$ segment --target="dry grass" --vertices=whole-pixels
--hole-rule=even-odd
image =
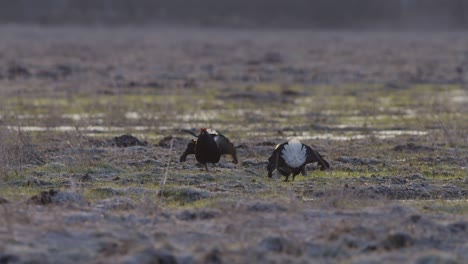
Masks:
[[[70,33],[63,29],[43,29],[51,38],[44,37],[31,48],[29,36],[33,29],[19,29],[20,34],[12,39],[16,50],[0,39],[0,53],[20,59],[31,75],[0,79],[2,125],[0,135],[1,195],[10,202],[0,206],[0,242],[4,242],[5,251],[25,259],[44,259],[34,253],[43,249],[56,255],[46,255],[44,262],[78,258],[77,262],[89,262],[96,256],[103,262],[128,260],[146,254],[154,257],[160,249],[181,261],[201,263],[218,258],[231,263],[249,260],[296,262],[304,261],[331,262],[369,260],[369,251],[386,263],[397,257],[400,262],[415,261],[415,250],[422,254],[435,248],[429,237],[438,237],[450,257],[465,259],[461,230],[452,234],[466,223],[467,173],[466,106],[453,98],[465,100],[460,85],[452,83],[457,74],[450,70],[459,62],[452,59],[466,48],[466,36],[422,35],[421,39],[405,35],[366,34],[361,39],[347,33],[237,32],[230,34],[216,31],[176,33],[111,29],[105,32],[77,30]],[[294,182],[284,182],[277,173],[271,179],[266,176],[265,162],[275,145],[293,136],[314,147],[331,163],[332,170],[323,172],[310,165],[308,176],[298,176]],[[207,172],[197,166],[193,155],[184,164],[176,161],[191,137],[173,132],[181,128],[195,128],[204,126],[215,128],[229,137],[238,149],[240,164],[234,166],[227,157]],[[112,144],[113,136],[130,133],[149,144],[121,147]],[[51,204],[34,204],[28,199],[50,189],[58,190],[58,197],[44,200]],[[408,236],[415,246],[393,244],[396,230]],[[50,78],[57,70],[56,65],[69,66],[69,75]],[[397,200],[441,201],[426,207]],[[445,67],[435,63],[423,68],[429,57]],[[455,207],[445,200],[459,200]],[[77,33],[80,41],[70,43]],[[21,254],[14,250],[21,244]],[[442,46],[446,53],[436,52]]]
[[[158,194],[159,200],[158,198],[158,202],[163,201],[164,197],[166,183],[170,172],[170,167],[172,159],[173,153],[173,144],[174,138],[175,137],[171,136],[169,149],[168,150],[167,161],[166,166],[164,171],[164,175],[160,183],[159,182],[160,189]]]
[[[7,177],[11,173],[18,175],[22,172],[25,166],[31,164],[44,164],[44,160],[40,153],[36,151],[34,146],[31,141],[30,135],[21,131],[19,127],[17,131],[13,131],[0,127],[0,171],[2,178]]]

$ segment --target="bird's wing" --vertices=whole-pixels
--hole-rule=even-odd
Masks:
[[[218,134],[211,134],[217,144],[220,154],[227,154],[231,155],[233,159],[233,163],[237,164],[238,162],[235,146],[229,141],[230,140],[221,134],[217,133]]]
[[[319,165],[321,170],[325,170],[330,168],[330,166],[328,162],[324,159],[323,158],[318,152],[314,150],[310,147],[306,145],[304,145],[306,149],[306,164],[316,162],[318,162]]]
[[[195,140],[192,140],[187,146],[185,151],[184,152],[181,156],[179,160],[180,162],[184,162],[186,161],[186,157],[190,154],[195,154],[195,150],[196,142]]]
[[[288,142],[284,142],[286,143],[279,144],[276,146],[272,154],[268,159],[268,163],[267,168],[268,172],[268,176],[271,177],[274,170],[278,168],[278,166],[282,163],[284,163],[283,159],[282,161],[281,153],[284,148],[284,145]]]

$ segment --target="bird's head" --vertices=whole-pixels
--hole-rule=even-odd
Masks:
[[[199,137],[201,135],[208,134],[208,129],[206,128],[200,128],[200,130]]]

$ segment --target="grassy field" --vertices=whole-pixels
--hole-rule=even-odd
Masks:
[[[465,263],[468,259],[468,93],[466,72],[468,68],[468,37],[463,33],[411,33],[217,30],[165,28],[98,28],[62,27],[51,28],[3,26],[0,30],[0,257],[0,263],[399,263]],[[267,159],[276,145],[294,136],[321,152],[331,165],[330,171],[318,171],[315,164],[308,165],[309,176],[298,176],[294,182],[286,182],[276,173],[272,179],[267,177]],[[228,156],[205,172],[192,155],[184,164],[177,161],[192,137],[179,129],[195,129],[210,127],[227,135],[236,146],[240,163],[234,166]],[[139,144],[122,147],[117,137],[126,134],[136,136]]]

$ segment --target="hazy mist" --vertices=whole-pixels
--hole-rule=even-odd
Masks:
[[[0,0],[0,23],[58,25],[65,24],[88,25],[146,25],[180,25],[222,27],[310,28],[327,29],[434,29],[444,30],[451,29],[456,30],[468,28],[468,1],[464,0],[201,0],[197,1],[177,0],[43,0],[18,0],[14,1]]]

